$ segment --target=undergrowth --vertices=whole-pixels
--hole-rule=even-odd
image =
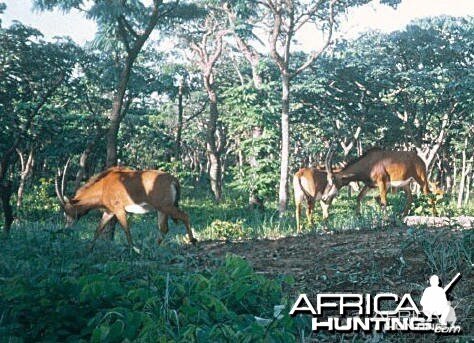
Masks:
[[[36,228],[14,232],[8,241],[4,242],[0,255],[0,341],[19,342],[46,341],[83,341],[102,342],[143,341],[147,342],[182,341],[214,342],[231,340],[250,341],[266,339],[282,342],[294,340],[294,322],[287,317],[267,325],[260,325],[254,317],[272,318],[273,307],[284,301],[281,284],[286,280],[270,280],[254,272],[250,265],[240,257],[229,255],[213,270],[195,270],[192,259],[180,253],[179,246],[149,246],[138,256],[123,245],[112,242],[99,242],[93,252],[89,251],[87,241],[77,232],[67,234]]]
[[[33,219],[24,213],[23,220],[15,224],[9,238],[1,242],[0,257],[0,342],[65,341],[119,342],[126,341],[161,342],[171,341],[192,342],[217,342],[226,341],[247,342],[262,341],[281,342],[302,341],[309,330],[307,322],[288,317],[288,307],[283,312],[283,318],[273,318],[273,306],[283,304],[290,306],[283,285],[292,281],[289,277],[269,279],[259,274],[241,257],[230,255],[208,268],[199,267],[181,244],[186,234],[183,225],[170,223],[171,230],[161,247],[156,244],[156,215],[130,216],[131,231],[135,243],[142,250],[139,255],[129,250],[122,230],[117,227],[115,242],[99,241],[93,251],[89,251],[89,243],[99,219],[99,213],[91,213],[69,230],[64,230],[61,216],[51,200],[44,208],[37,204],[33,212]],[[186,188],[180,205],[190,216],[198,240],[228,240],[277,238],[296,235],[293,207],[281,218],[274,204],[267,204],[264,211],[247,208],[245,195],[227,194],[226,200],[217,205],[208,194]],[[329,221],[322,221],[320,208],[316,206],[313,226],[305,225],[304,232],[329,232],[353,230],[377,230],[385,226],[401,225],[399,219],[405,200],[403,195],[390,193],[387,213],[381,213],[374,199],[369,196],[363,203],[361,217],[354,214],[355,197],[341,196],[332,204]],[[472,264],[472,237],[461,242],[450,242],[436,236],[421,236],[415,230],[412,243],[422,247],[429,269],[445,279],[462,266]],[[438,206],[441,215],[473,214],[472,204],[460,212],[447,199]],[[413,209],[425,208],[426,198],[415,198]],[[255,317],[267,318],[263,323]],[[38,213],[45,213],[38,219]]]

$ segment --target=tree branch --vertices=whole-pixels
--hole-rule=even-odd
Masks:
[[[297,75],[303,71],[313,63],[326,49],[329,45],[330,44],[333,32],[334,20],[334,4],[338,1],[336,0],[331,0],[329,6],[329,24],[328,35],[325,43],[322,48],[318,51],[313,52],[307,61],[296,70],[292,75],[292,77],[296,76]]]
[[[273,17],[274,19],[273,26],[269,40],[270,48],[270,54],[277,64],[281,71],[282,70],[286,69],[284,63],[282,56],[278,53],[277,48],[278,39],[280,35],[281,31],[281,27],[282,17],[281,10],[277,10],[273,5],[270,0],[268,0],[269,6],[272,10]]]
[[[119,18],[118,25],[118,29],[121,39],[122,43],[123,42],[126,52],[129,54],[131,53],[131,50],[127,35],[126,31],[123,24]]]

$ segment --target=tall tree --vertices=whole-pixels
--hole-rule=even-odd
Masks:
[[[97,42],[108,45],[113,46],[115,42],[119,43],[120,50],[116,52],[117,78],[112,104],[112,108],[109,117],[110,122],[107,134],[106,161],[106,166],[110,167],[117,164],[117,138],[121,122],[126,113],[127,106],[124,106],[128,83],[132,72],[133,65],[148,38],[160,19],[167,18],[174,9],[174,5],[164,4],[162,0],[153,0],[151,7],[146,6],[140,1],[117,1],[111,2],[103,0],[96,1],[92,6],[87,7],[87,1],[83,0],[76,1],[56,0],[36,0],[35,4],[42,10],[50,10],[57,7],[68,11],[75,8],[85,11],[88,17],[94,19],[98,25],[98,33]]]
[[[279,197],[279,210],[282,215],[286,209],[288,197],[288,185],[290,130],[290,100],[292,80],[310,66],[317,60],[330,44],[332,37],[336,13],[345,10],[350,6],[360,5],[369,1],[361,0],[348,1],[328,0],[319,0],[314,3],[295,0],[264,0],[259,3],[263,13],[264,22],[268,32],[268,48],[271,57],[279,69],[281,82],[281,151]],[[319,30],[325,34],[322,45],[311,53],[305,61],[295,64],[292,49],[297,33],[308,23],[319,24]]]
[[[194,53],[194,58],[199,68],[201,75],[204,88],[208,97],[209,111],[208,119],[206,123],[207,129],[207,136],[206,143],[209,162],[209,173],[211,188],[216,201],[220,201],[222,197],[222,164],[221,157],[225,144],[225,133],[221,126],[219,119],[218,99],[215,67],[223,51],[224,40],[224,36],[230,33],[230,30],[223,25],[218,12],[215,10],[209,12],[207,16],[198,24],[197,31],[199,33],[192,32],[186,35],[189,45]]]
[[[332,36],[334,20],[334,5],[337,0],[323,1],[318,1],[310,6],[305,5],[299,1],[293,0],[281,0],[277,1],[267,0],[262,2],[269,32],[268,44],[270,55],[273,60],[277,65],[280,72],[282,92],[281,97],[281,151],[279,197],[279,210],[281,215],[286,210],[288,195],[289,150],[289,130],[290,98],[291,80],[314,62],[328,46],[331,40]],[[322,47],[318,50],[312,53],[304,63],[298,66],[291,65],[291,47],[294,42],[295,36],[305,23],[316,19],[317,14],[321,15],[327,23],[327,32],[325,41]]]

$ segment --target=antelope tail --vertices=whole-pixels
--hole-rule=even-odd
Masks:
[[[306,198],[307,201],[309,201],[313,199],[313,196],[312,196],[306,191],[301,182],[301,178],[298,176],[297,175],[298,182],[301,189]]]

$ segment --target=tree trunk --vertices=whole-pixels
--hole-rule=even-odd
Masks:
[[[237,45],[242,53],[249,63],[251,67],[252,75],[252,80],[255,88],[260,89],[262,86],[263,81],[258,69],[259,63],[260,58],[257,52],[250,47],[244,40],[237,36],[236,37]]]
[[[11,197],[13,193],[13,188],[11,182],[8,180],[4,180],[0,184],[0,199],[1,199],[4,216],[5,221],[3,231],[5,235],[9,234],[11,226],[14,220],[13,211],[10,201]]]
[[[216,141],[217,125],[218,116],[217,99],[216,95],[212,90],[209,94],[210,107],[208,125],[207,142],[207,146],[210,166],[209,167],[209,175],[210,179],[211,189],[214,195],[216,201],[221,201],[222,197],[222,168],[221,164],[220,151],[218,145]]]
[[[242,149],[238,149],[237,152],[237,157],[238,173],[239,177],[242,177],[243,173],[244,161],[245,158]],[[235,143],[237,147],[241,146],[241,142],[239,137],[237,137]]]
[[[33,152],[34,152],[33,148],[31,148],[26,162],[25,162],[21,151],[17,150],[18,153],[20,157],[21,164],[21,168],[20,181],[17,193],[17,201],[16,205],[18,211],[19,210],[21,206],[24,194],[24,190],[26,181],[30,175],[32,171],[32,168],[34,164]]]
[[[107,168],[117,165],[117,138],[123,116],[122,109],[125,95],[134,59],[133,60],[129,57],[126,61],[123,69],[120,75],[120,77],[116,92],[114,96],[110,118],[110,125],[107,134],[107,143],[106,152],[107,150],[106,165]]]
[[[13,213],[13,209],[10,202],[13,191],[13,189],[11,181],[7,179],[7,171],[9,167],[11,160],[13,154],[16,148],[18,141],[13,143],[13,145],[4,155],[0,163],[0,199],[2,203],[2,207],[4,215],[4,224],[3,231],[6,236],[9,232],[14,219]]]
[[[181,79],[180,82],[178,86],[178,121],[176,139],[176,151],[175,156],[176,160],[179,160],[181,155],[181,146],[182,138],[183,120],[183,82]]]
[[[123,116],[122,107],[123,109],[124,99],[134,59],[130,57],[125,61],[125,66],[121,73],[116,93],[114,96],[110,118],[110,125],[107,133],[106,152],[106,169],[117,165],[118,161],[117,153],[118,147],[118,134]],[[107,240],[114,240],[115,226],[117,222],[115,216],[107,225],[104,229],[101,237]]]
[[[466,206],[469,202],[470,194],[470,190],[472,175],[469,174],[472,174],[472,162],[473,164],[472,160],[469,164],[468,170],[466,174],[466,185],[465,189],[464,206]]]
[[[452,192],[453,196],[454,196],[457,184],[457,169],[456,158],[454,155],[453,162],[453,175]]]
[[[429,178],[433,169],[433,163],[439,150],[443,145],[446,137],[448,124],[449,124],[449,115],[445,114],[442,119],[441,127],[440,131],[438,135],[434,141],[434,144],[430,147],[429,145],[423,152],[423,148],[416,148],[419,155],[425,163],[428,176]]]
[[[263,200],[258,195],[258,189],[251,189],[249,196],[249,207],[256,208],[262,210],[264,209],[264,204]],[[252,169],[257,169],[259,165],[258,160],[258,152],[255,152],[249,155],[249,164]],[[259,126],[255,126],[252,131],[252,139],[258,139],[262,136],[263,132],[263,128]]]
[[[75,182],[74,183],[74,190],[76,191],[80,186],[80,184],[84,177],[86,168],[86,164],[89,157],[92,152],[94,147],[102,136],[100,133],[99,133],[94,140],[89,141],[85,149],[82,153],[79,160],[79,168],[76,174]]]
[[[467,143],[468,141],[466,137],[465,141],[464,146],[462,153],[462,163],[461,176],[459,185],[459,189],[457,203],[457,208],[461,208],[462,207],[462,203],[465,185],[466,173],[467,169],[466,162],[466,155]]]
[[[290,83],[290,78],[286,73],[282,73],[282,101],[281,124],[281,164],[280,173],[279,196],[279,209],[280,217],[286,211],[288,195],[288,189],[287,185],[288,181],[289,155],[289,105]]]

